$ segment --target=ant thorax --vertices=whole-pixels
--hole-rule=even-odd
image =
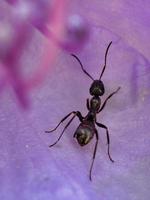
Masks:
[[[93,99],[90,100],[90,111],[97,112],[98,112],[99,108],[100,110],[101,101],[100,97],[96,96],[98,97],[95,96],[91,98]]]

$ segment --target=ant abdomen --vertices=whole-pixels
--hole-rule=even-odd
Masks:
[[[82,122],[78,127],[74,135],[74,136],[77,140],[81,147],[82,146],[83,146],[89,143],[93,137],[94,136],[94,132],[92,127],[87,125],[84,125]]]

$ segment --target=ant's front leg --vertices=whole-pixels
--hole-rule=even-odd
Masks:
[[[110,161],[114,162],[115,161],[111,158],[110,153],[110,145],[109,147],[110,143],[110,139],[108,129],[105,125],[101,124],[102,123],[95,122],[97,126],[98,126],[105,129],[106,131],[107,141],[108,147],[107,151]]]
[[[76,111],[74,111],[70,113],[62,119],[59,123],[54,129],[50,131],[45,131],[49,133],[50,132],[51,132],[55,131],[60,124],[72,114],[74,114],[73,117],[72,117],[64,128],[61,134],[56,141],[56,143],[55,141],[52,145],[48,146],[51,147],[58,143],[58,142],[61,138],[63,135],[63,134],[67,128],[76,116],[78,117],[81,122],[82,122],[83,118],[80,112],[78,111],[74,112]]]
[[[118,89],[109,95],[105,100],[103,104],[99,110],[98,113],[102,111],[104,108],[108,100],[115,94],[119,91],[121,87],[118,87]]]

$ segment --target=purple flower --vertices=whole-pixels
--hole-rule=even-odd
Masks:
[[[72,9],[71,14],[79,14],[85,18],[88,22],[92,31],[90,39],[80,53],[76,53],[82,62],[87,71],[96,79],[100,74],[104,61],[104,53],[109,42],[113,41],[108,55],[107,66],[102,79],[104,81],[106,92],[102,101],[113,91],[120,85],[122,89],[108,102],[106,108],[98,116],[96,120],[108,126],[110,134],[111,155],[116,163],[111,163],[108,158],[105,131],[101,129],[98,129],[100,139],[93,172],[93,182],[89,181],[88,176],[94,145],[94,139],[90,144],[85,147],[81,148],[73,138],[73,134],[79,124],[79,120],[74,120],[65,132],[64,136],[57,146],[50,149],[47,147],[57,139],[65,125],[65,123],[54,133],[45,135],[44,131],[55,127],[59,120],[72,110],[80,110],[84,117],[87,113],[86,104],[86,99],[90,97],[88,90],[90,86],[91,81],[82,71],[78,63],[67,52],[59,52],[57,59],[53,65],[50,72],[47,70],[47,78],[41,88],[32,92],[32,96],[33,106],[28,113],[21,113],[11,95],[6,93],[2,96],[1,103],[0,125],[1,129],[0,152],[0,199],[14,200],[17,199],[36,199],[45,200],[49,199],[60,200],[76,199],[87,200],[92,199],[96,200],[103,199],[112,200],[116,199],[127,200],[133,199],[136,200],[149,200],[149,177],[150,173],[149,168],[150,159],[149,120],[149,111],[150,107],[149,100],[150,75],[149,70],[149,36],[150,32],[149,23],[149,2],[145,1],[112,1],[86,0],[81,1],[77,0],[72,2]],[[26,61],[31,67],[35,60],[39,62],[38,57],[40,54],[37,50],[37,45],[41,39],[38,34],[32,44],[33,52],[30,59]]]

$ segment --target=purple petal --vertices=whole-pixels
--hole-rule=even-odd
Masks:
[[[80,110],[84,116],[87,112],[86,105],[86,98],[91,98],[88,92],[91,82],[89,78],[82,72],[78,63],[68,54],[61,52],[52,71],[48,73],[48,77],[41,89],[34,91],[32,98],[34,102],[33,107],[29,113],[22,113],[12,100],[12,96],[6,93],[1,100],[0,126],[1,128],[0,153],[1,157],[0,164],[0,182],[1,180],[0,195],[1,199],[40,199],[44,200],[51,199],[57,200],[62,199],[92,199],[96,200],[103,199],[112,200],[116,199],[127,200],[133,199],[136,200],[149,200],[149,180],[150,148],[149,131],[150,127],[149,114],[150,106],[149,102],[150,98],[149,89],[150,85],[149,60],[149,36],[150,32],[149,23],[149,12],[148,1],[97,1],[82,0],[84,1],[73,1],[73,12],[77,11],[84,16],[88,20],[93,32],[89,41],[80,54],[78,55],[87,71],[95,78],[99,77],[104,61],[104,53],[109,42],[113,41],[108,57],[107,63],[107,67],[102,79],[105,83],[106,93],[105,97],[119,86],[121,86],[121,90],[108,103],[105,109],[97,118],[98,121],[107,125],[110,131],[111,147],[111,154],[116,163],[112,163],[108,160],[105,132],[99,128],[100,140],[93,172],[93,180],[91,183],[88,178],[89,168],[92,156],[94,141],[83,149],[73,140],[73,135],[79,123],[76,119],[65,133],[64,137],[58,145],[50,149],[48,147],[59,135],[65,124],[60,127],[55,133],[47,135],[43,132],[49,128],[53,128],[66,114],[73,110]],[[29,62],[33,64],[33,58],[38,60],[35,55]],[[34,47],[36,50],[36,41]]]

